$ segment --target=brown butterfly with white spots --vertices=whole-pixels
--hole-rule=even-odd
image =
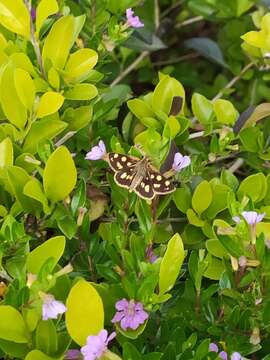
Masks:
[[[171,180],[160,174],[159,170],[155,168],[147,157],[139,158],[116,153],[106,153],[106,159],[114,173],[114,181],[120,186],[129,189],[130,192],[133,191],[140,197],[144,199],[151,200],[157,195],[162,195],[172,193],[175,189],[175,187]]]

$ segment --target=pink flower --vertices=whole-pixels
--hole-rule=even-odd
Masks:
[[[225,351],[221,351],[219,354],[219,358],[221,358],[223,360],[228,360],[228,357],[226,352]]]
[[[42,308],[42,319],[44,320],[53,319],[57,319],[58,315],[66,312],[66,307],[62,302],[55,300],[54,296],[50,294],[45,294],[43,295],[42,296],[43,303]]]
[[[217,354],[218,350],[218,346],[214,343],[210,343],[209,346],[209,352],[216,352]]]
[[[265,213],[259,214],[257,212],[253,211],[245,211],[241,213],[244,218],[249,225],[253,226],[260,222],[261,222],[265,215]]]
[[[65,353],[65,355],[64,360],[77,360],[81,358],[81,354],[80,350],[75,349],[71,349],[69,350]]]
[[[116,334],[114,331],[109,337],[107,330],[103,329],[99,332],[99,334],[95,336],[88,336],[86,345],[81,348],[81,353],[83,354],[84,360],[94,360],[99,359],[102,357],[104,353],[107,349],[108,344],[111,340],[115,338]]]
[[[241,360],[242,358],[241,354],[237,352],[234,352],[231,356],[231,360]]]
[[[176,172],[178,172],[184,168],[190,165],[191,161],[191,160],[189,156],[183,156],[180,152],[176,152],[178,153],[175,153],[174,160],[172,167]]]
[[[90,160],[98,160],[103,158],[106,153],[106,148],[104,143],[101,139],[96,147],[95,145],[86,155],[85,159]]]
[[[157,259],[158,257],[154,254],[153,250],[152,245],[148,245],[145,251],[145,255],[147,260],[151,263],[154,263]]]
[[[136,302],[133,300],[127,301],[129,300],[123,299],[115,303],[116,310],[117,309],[118,310],[112,320],[113,323],[120,322],[121,327],[123,330],[127,330],[129,328],[135,330],[142,324],[143,324],[148,317],[149,315],[144,311],[143,306],[140,302]]]
[[[127,23],[130,27],[137,28],[144,27],[144,25],[140,20],[138,16],[134,16],[134,12],[131,8],[127,8],[129,9],[126,9],[126,13]]]

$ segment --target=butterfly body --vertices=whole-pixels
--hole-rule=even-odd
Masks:
[[[141,159],[131,156],[115,153],[108,153],[106,159],[114,173],[114,181],[120,186],[129,189],[129,191],[134,191],[140,198],[151,200],[157,195],[167,194],[174,191],[175,187],[171,181],[163,176],[151,163],[147,156]]]

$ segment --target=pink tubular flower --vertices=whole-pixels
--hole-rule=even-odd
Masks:
[[[152,245],[148,245],[145,251],[145,255],[146,259],[147,260],[151,263],[154,263],[157,259],[158,257],[154,254],[153,250]]]
[[[216,352],[217,354],[218,350],[218,346],[214,343],[210,343],[209,346],[209,352]]]
[[[126,13],[127,23],[130,27],[136,28],[140,28],[145,26],[144,25],[140,20],[138,16],[134,16],[134,12],[131,8],[127,8],[129,9],[126,9]]]
[[[64,360],[77,360],[81,358],[81,354],[80,350],[75,349],[71,349],[69,350],[65,353]]]
[[[190,165],[191,161],[191,160],[189,156],[183,156],[180,152],[176,152],[178,153],[175,153],[174,160],[172,167],[176,172],[178,172],[184,168]]]
[[[237,352],[234,352],[231,356],[231,360],[241,360],[242,358],[241,354]]]
[[[53,319],[57,319],[58,315],[66,312],[66,307],[62,302],[55,300],[54,296],[50,294],[45,294],[43,295],[42,296],[43,303],[42,308],[42,319],[44,320]]]
[[[228,360],[228,357],[226,352],[225,351],[221,351],[219,354],[219,358],[221,358],[223,360]]]
[[[95,145],[86,155],[85,159],[90,160],[98,160],[103,158],[106,153],[106,148],[104,143],[101,139],[96,147]]]
[[[116,334],[115,332],[108,336],[108,334],[107,330],[103,329],[99,332],[99,334],[95,336],[88,336],[86,345],[81,348],[81,353],[83,354],[84,360],[93,360],[100,359],[103,355],[104,353],[107,349],[108,344],[111,340],[115,338]]]
[[[139,325],[143,324],[148,317],[149,315],[144,311],[143,306],[140,302],[137,302],[137,303],[133,300],[127,301],[129,300],[123,299],[117,302],[116,302],[115,306],[117,311],[115,315],[112,320],[113,323],[120,322],[121,327],[123,330],[127,330],[129,328],[133,330],[136,330],[139,326]]]
[[[241,213],[244,218],[249,225],[253,226],[260,222],[261,222],[265,215],[265,213],[259,214],[255,211],[245,211]]]

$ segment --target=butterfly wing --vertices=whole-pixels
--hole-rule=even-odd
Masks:
[[[135,157],[125,155],[117,153],[112,153],[112,152],[107,154],[107,161],[112,170],[116,172],[121,171],[127,171],[131,168],[133,168],[140,159],[139,159]]]
[[[172,193],[176,189],[174,185],[170,179],[168,179],[162,175],[152,167],[149,167],[148,171],[150,179],[154,193],[158,195],[162,195]]]
[[[147,174],[139,183],[135,188],[134,191],[138,196],[144,199],[150,200],[154,198],[155,194],[149,174]]]
[[[135,175],[135,167],[133,168],[129,168],[115,172],[114,177],[114,181],[120,186],[126,188],[130,188],[131,186],[132,181]]]

